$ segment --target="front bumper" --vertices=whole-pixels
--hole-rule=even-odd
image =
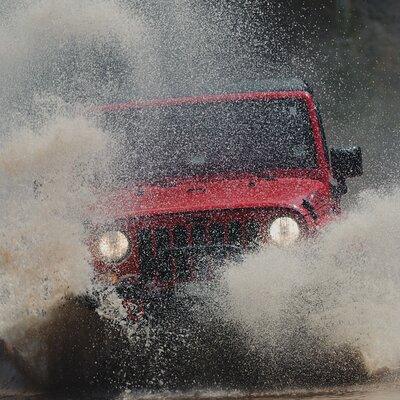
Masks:
[[[124,311],[124,315],[118,314],[117,318],[121,318],[128,322],[133,323],[153,321],[154,322],[159,321],[174,320],[176,324],[189,325],[202,316],[211,312],[217,305],[219,297],[217,293],[217,281],[186,282],[166,288],[156,287],[149,287],[149,285],[133,283],[129,280],[120,282],[117,286],[105,286],[99,287],[94,293],[79,296],[77,300],[80,305],[92,310],[101,309],[104,303],[110,295],[121,303],[112,305],[117,308],[122,304]],[[116,315],[112,313],[110,315]]]

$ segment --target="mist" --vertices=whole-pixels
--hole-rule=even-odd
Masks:
[[[101,176],[105,183],[114,180],[107,163],[124,152],[118,148],[118,139],[104,132],[84,111],[95,105],[132,99],[197,94],[223,90],[232,84],[279,77],[299,76],[310,83],[321,105],[329,143],[337,145],[362,145],[364,153],[365,177],[351,184],[344,219],[336,223],[317,239],[285,253],[278,249],[264,249],[260,254],[248,256],[240,266],[233,266],[223,277],[225,299],[220,306],[227,321],[235,321],[243,328],[248,348],[269,346],[279,353],[304,325],[319,339],[318,346],[306,334],[298,343],[297,354],[303,355],[318,347],[357,348],[369,373],[384,367],[397,368],[400,361],[398,312],[400,308],[398,266],[400,251],[398,244],[398,182],[399,114],[397,110],[399,83],[397,76],[400,63],[397,48],[400,33],[397,26],[400,8],[396,1],[373,2],[353,1],[350,8],[340,6],[341,2],[281,1],[221,1],[167,0],[163,1],[71,0],[2,1],[0,8],[0,139],[1,233],[0,263],[1,267],[0,336],[17,345],[23,354],[46,355],[43,333],[34,339],[40,344],[33,349],[25,335],[54,315],[51,311],[69,296],[77,296],[92,291],[90,257],[85,241],[85,225],[91,217],[88,208],[99,199],[99,187],[93,183]],[[287,327],[286,335],[279,337],[282,325]],[[265,274],[272,264],[274,274]],[[220,294],[213,293],[217,302]]]

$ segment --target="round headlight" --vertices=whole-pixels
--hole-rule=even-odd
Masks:
[[[299,224],[296,220],[290,217],[279,217],[274,220],[270,226],[269,230],[269,234],[272,240],[275,244],[282,245],[288,245],[292,244],[299,239],[301,233]]]
[[[99,254],[103,260],[108,263],[113,263],[122,261],[128,254],[130,250],[130,243],[128,237],[123,232],[119,231],[108,231],[101,235],[98,241],[98,250]]]

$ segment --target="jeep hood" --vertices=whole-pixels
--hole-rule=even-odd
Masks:
[[[234,179],[226,179],[218,178],[205,181],[187,180],[169,183],[137,186],[117,191],[109,196],[105,196],[99,205],[98,211],[106,214],[108,218],[119,219],[166,214],[231,209],[256,208],[292,208],[304,213],[302,204],[305,199],[312,203],[327,191],[327,187],[320,181],[307,178],[287,178],[265,179],[251,176]]]

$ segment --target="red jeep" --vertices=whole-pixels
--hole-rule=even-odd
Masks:
[[[210,281],[215,275],[219,262],[265,245],[288,246],[312,234],[340,213],[340,198],[347,191],[345,178],[362,175],[361,149],[357,147],[344,149],[328,148],[319,112],[311,91],[302,81],[289,80],[266,83],[260,90],[132,102],[105,105],[100,109],[106,127],[121,139],[124,151],[115,167],[117,178],[124,184],[103,204],[113,217],[109,225],[96,228],[93,233],[92,248],[98,278],[116,284],[130,317],[134,320],[143,315],[155,300],[188,282]]]

